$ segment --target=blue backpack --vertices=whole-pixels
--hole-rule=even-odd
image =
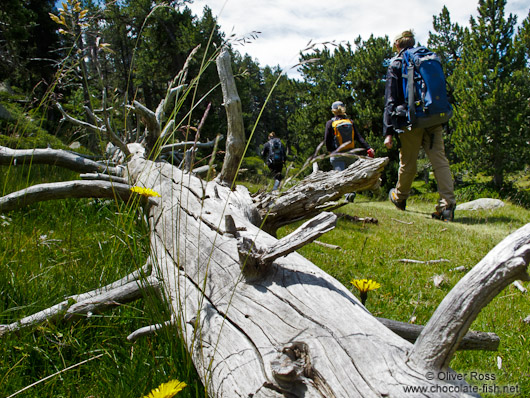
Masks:
[[[407,111],[408,120],[412,127],[425,128],[445,123],[452,117],[453,111],[448,99],[444,74],[440,61],[437,55],[421,45],[420,47],[412,48],[405,50],[402,55],[402,65],[403,89]]]
[[[268,164],[271,165],[282,165],[284,162],[283,145],[280,140],[279,138],[273,138],[271,141],[269,148]]]

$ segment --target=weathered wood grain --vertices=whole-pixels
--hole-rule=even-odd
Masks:
[[[403,396],[403,385],[430,386],[434,383],[448,386],[453,382],[427,380],[424,368],[412,368],[406,363],[413,345],[390,330],[368,312],[351,292],[333,278],[295,252],[274,259],[267,272],[250,281],[244,278],[238,244],[243,238],[253,242],[256,250],[264,252],[279,242],[259,228],[259,223],[250,222],[256,215],[253,201],[245,188],[237,187],[234,191],[215,182],[207,183],[170,166],[133,159],[130,165],[131,178],[141,185],[150,186],[162,195],[160,205],[150,209],[153,256],[152,261],[166,293],[179,328],[199,372],[213,397],[366,397]],[[457,397],[474,395],[440,393],[429,396]]]

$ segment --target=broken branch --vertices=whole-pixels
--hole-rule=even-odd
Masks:
[[[52,148],[27,150],[19,149],[13,149],[6,147],[0,146],[0,165],[15,165],[24,163],[39,164],[48,164],[66,168],[78,172],[95,172],[106,173],[119,176],[123,174],[122,168],[116,167],[111,167],[102,163],[94,161],[68,151],[51,149]]]
[[[103,198],[120,199],[127,202],[132,194],[130,185],[93,180],[88,181],[76,180],[61,182],[35,185],[19,191],[14,192],[0,198],[0,211],[8,211],[12,210],[43,201],[70,198]]]

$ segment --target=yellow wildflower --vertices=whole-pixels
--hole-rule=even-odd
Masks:
[[[370,279],[359,279],[361,280],[355,279],[353,279],[349,282],[352,284],[359,290],[361,298],[361,301],[363,305],[365,304],[367,297],[367,292],[373,290],[374,290],[380,287],[379,283]]]
[[[144,398],[171,398],[178,394],[182,389],[186,387],[186,383],[178,380],[173,380],[162,384],[158,387],[152,390],[148,395],[144,396]]]
[[[131,191],[136,193],[145,197],[160,197],[161,195],[155,191],[149,188],[139,187],[140,186],[135,186],[130,188]]]

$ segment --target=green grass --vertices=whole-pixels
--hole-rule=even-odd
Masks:
[[[343,207],[339,212],[378,219],[378,224],[362,224],[340,219],[335,229],[321,237],[320,241],[341,246],[339,251],[311,243],[298,251],[351,289],[351,278],[371,278],[381,283],[381,287],[368,295],[367,307],[374,315],[424,325],[443,298],[465,273],[448,271],[459,266],[470,268],[508,234],[526,223],[530,217],[528,210],[510,204],[495,211],[457,212],[455,223],[445,223],[429,218],[436,196],[420,185],[415,186],[418,194],[409,199],[407,212],[399,212],[388,201],[378,201],[359,195],[355,203]],[[133,343],[127,341],[126,336],[137,328],[169,319],[168,311],[159,298],[148,296],[143,300],[100,314],[67,322],[50,322],[3,337],[0,347],[0,396],[6,397],[37,381],[93,357],[102,356],[39,383],[18,396],[27,397],[141,397],[160,384],[176,378],[189,384],[178,397],[204,397],[205,393],[183,345],[176,336],[175,330],[167,329]],[[3,215],[0,221],[0,324],[9,323],[59,302],[66,296],[87,291],[114,281],[143,265],[148,254],[148,234],[140,212],[110,201],[69,200],[42,203]],[[499,352],[458,352],[451,365],[458,372],[496,375],[495,385],[517,385],[522,396],[530,396],[529,326],[522,321],[530,312],[528,296],[510,286],[484,309],[472,326],[474,330],[494,332],[501,337]],[[29,171],[26,167],[4,168],[0,183],[6,192],[47,180],[73,179],[76,175],[46,166],[38,166]],[[450,261],[429,265],[398,262],[403,258],[419,260],[446,259]],[[439,288],[434,287],[432,277],[440,274],[446,275],[446,282]],[[279,237],[293,231],[297,224],[280,229]],[[259,184],[246,184],[252,192],[258,189]],[[497,357],[502,358],[502,368],[497,367]],[[482,394],[486,397],[509,396]]]
[[[144,299],[107,312],[64,322],[49,322],[2,337],[0,347],[0,397],[6,397],[39,380],[90,358],[100,357],[53,377],[18,395],[24,397],[141,397],[160,384],[173,379],[185,380],[188,385],[178,396],[187,397],[204,396],[202,387],[183,345],[175,336],[175,330],[167,329],[133,343],[127,341],[128,334],[141,327],[165,321],[170,318],[166,308],[158,297],[148,296]],[[60,302],[66,296],[92,290],[121,278],[144,264],[148,253],[148,232],[140,212],[110,201],[82,200],[44,202],[24,209],[0,215],[0,324],[10,323]],[[2,186],[16,187],[36,184],[46,179],[61,180],[73,178],[74,174],[43,166],[37,166],[29,174],[27,168],[3,169]]]
[[[441,301],[465,273],[449,270],[462,266],[469,269],[482,259],[494,246],[510,233],[527,223],[530,218],[527,210],[511,205],[495,210],[457,212],[455,222],[446,223],[431,219],[430,214],[434,209],[434,196],[429,194],[410,198],[406,212],[399,211],[388,201],[374,201],[359,195],[354,204],[349,204],[338,211],[360,217],[375,217],[379,224],[365,224],[339,219],[335,229],[321,237],[319,241],[340,246],[342,249],[332,249],[313,243],[302,248],[299,252],[338,280],[358,295],[349,280],[365,278],[375,280],[381,284],[380,288],[369,293],[366,305],[373,315],[416,324],[425,324]],[[502,340],[498,352],[459,351],[450,365],[456,370],[466,374],[494,375],[496,386],[516,385],[522,396],[530,396],[530,366],[528,360],[530,353],[529,335],[530,325],[524,323],[523,319],[530,315],[530,297],[511,286],[498,295],[481,313],[470,329],[497,333]],[[449,261],[429,265],[400,262],[400,258],[422,261],[444,259]],[[445,274],[445,282],[438,288],[433,285],[433,276]],[[283,227],[278,237],[291,233],[298,225]],[[483,394],[484,397],[511,396],[500,394]],[[497,356],[502,359],[501,369],[497,367]],[[523,282],[524,286],[530,290],[530,284]]]

